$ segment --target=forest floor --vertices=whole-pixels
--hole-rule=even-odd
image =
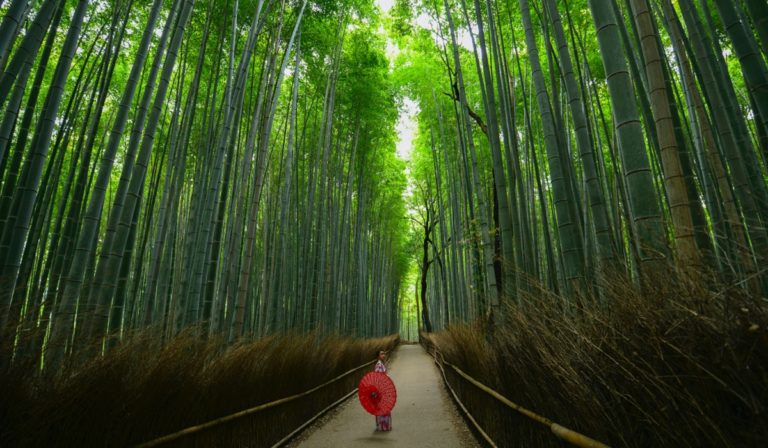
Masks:
[[[433,360],[420,345],[401,345],[396,351],[391,364],[389,373],[397,388],[398,394],[397,403],[392,413],[392,432],[375,432],[375,419],[362,408],[355,395],[299,436],[288,446],[302,448],[325,448],[372,446],[405,447],[437,447],[442,448],[479,446],[449,396]]]

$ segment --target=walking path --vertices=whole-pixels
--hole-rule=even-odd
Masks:
[[[389,373],[398,390],[397,403],[392,413],[393,430],[389,432],[375,432],[375,417],[365,412],[355,396],[343,404],[315,429],[311,430],[292,445],[301,448],[327,448],[374,446],[401,447],[437,447],[442,448],[479,446],[456,409],[446,390],[439,372],[432,359],[420,345],[402,345],[396,351]]]

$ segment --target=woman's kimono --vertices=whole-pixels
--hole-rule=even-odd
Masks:
[[[376,431],[390,431],[392,428],[391,418],[391,414],[380,416],[376,416]],[[380,359],[376,363],[374,371],[377,372],[386,373],[387,369],[384,363]]]

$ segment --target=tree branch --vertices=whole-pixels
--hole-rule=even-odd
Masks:
[[[470,108],[468,104],[465,106],[469,115],[477,124],[480,128],[483,133],[487,136],[488,134],[488,130],[487,126],[479,115]],[[458,94],[451,94],[444,92],[442,92],[446,95],[450,97],[453,101],[460,102],[459,97],[458,99]],[[453,87],[454,91],[458,89],[454,83]]]

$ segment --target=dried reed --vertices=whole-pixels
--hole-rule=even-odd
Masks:
[[[397,336],[363,340],[344,337],[324,337],[317,334],[285,334],[227,347],[220,341],[202,341],[191,332],[180,336],[159,348],[148,335],[137,335],[108,354],[79,365],[72,364],[48,377],[36,376],[33,362],[25,366],[17,364],[0,371],[0,388],[3,398],[0,402],[0,446],[41,447],[130,446],[248,408],[308,390],[352,368],[374,359],[379,349],[392,349],[399,341]],[[307,397],[178,441],[175,446],[269,446],[296,428],[312,415],[352,389],[364,370]]]
[[[521,297],[519,304],[508,304],[491,332],[483,325],[456,325],[428,338],[427,342],[436,344],[450,362],[517,403],[563,425],[614,446],[642,447],[657,446],[692,447],[719,446],[729,447],[768,446],[768,308],[764,300],[751,297],[738,288],[721,288],[713,292],[691,283],[665,279],[647,283],[643,294],[633,283],[615,278],[603,282],[601,299],[584,300],[581,308],[564,312],[563,299],[541,291]],[[546,428],[521,417],[454,375],[448,379],[457,386],[462,399],[500,446],[563,446]]]

